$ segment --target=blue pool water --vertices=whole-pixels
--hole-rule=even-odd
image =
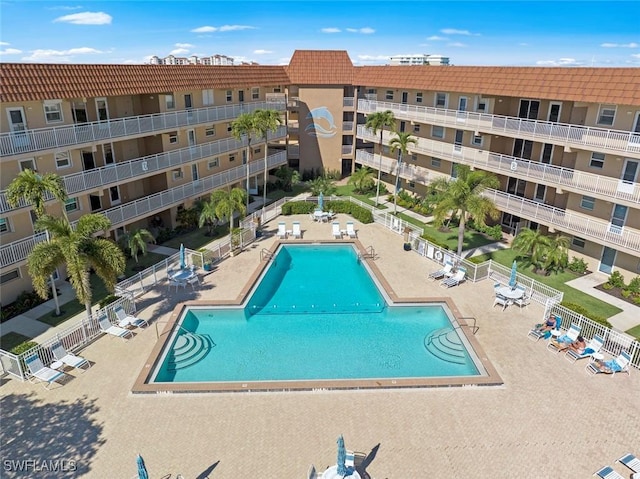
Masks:
[[[460,346],[461,341],[444,307],[440,305],[389,306],[351,245],[286,245],[281,247],[249,299],[244,308],[190,308],[183,317],[180,329],[169,343],[174,349],[168,349],[152,382],[223,382],[434,377],[479,375],[478,370],[466,350],[450,355],[446,348]]]

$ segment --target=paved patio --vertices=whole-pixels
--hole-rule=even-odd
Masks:
[[[47,392],[40,386],[8,379],[0,387],[3,422],[0,438],[3,460],[39,459],[74,459],[76,471],[34,474],[3,471],[3,477],[134,477],[136,473],[135,454],[142,454],[153,479],[180,472],[186,479],[251,477],[304,479],[311,463],[320,471],[335,463],[337,437],[344,433],[346,448],[373,456],[366,472],[375,479],[437,477],[497,478],[588,477],[608,463],[628,477],[628,471],[614,461],[628,451],[640,454],[640,375],[636,369],[626,375],[588,377],[584,370],[585,362],[573,364],[547,351],[544,344],[527,340],[526,332],[544,314],[541,306],[535,304],[521,312],[517,307],[493,309],[493,282],[466,283],[446,291],[425,277],[438,265],[402,250],[403,238],[377,225],[355,224],[362,245],[374,247],[379,258],[375,262],[399,297],[450,295],[463,315],[477,318],[480,328],[476,337],[504,381],[504,386],[391,390],[150,395],[134,395],[129,392],[156,341],[156,325],[140,332],[129,342],[103,337],[81,352],[95,364],[90,370]],[[138,315],[158,324],[159,330],[177,302],[190,299],[235,299],[258,264],[260,249],[272,246],[278,220],[265,225],[272,231],[238,256],[221,262],[196,291],[168,292],[164,286],[138,300]],[[285,218],[288,230],[293,219],[300,219],[305,239],[331,239],[331,225],[312,223],[307,216]]]

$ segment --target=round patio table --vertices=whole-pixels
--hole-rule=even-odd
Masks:
[[[504,297],[508,299],[514,300],[521,299],[524,295],[524,290],[517,288],[513,290],[509,286],[504,286],[497,289],[496,292],[499,295]]]
[[[330,467],[322,473],[321,479],[344,479],[357,479],[361,479],[361,477],[355,469],[351,469],[351,474],[346,476],[339,475],[337,472],[337,465],[335,465]]]
[[[195,272],[189,269],[183,269],[171,275],[171,279],[178,282],[187,281],[195,276]]]

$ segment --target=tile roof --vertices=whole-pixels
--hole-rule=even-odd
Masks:
[[[432,90],[496,96],[523,97],[554,100],[597,102],[631,105],[640,105],[640,68],[509,67],[421,66],[366,66],[354,68],[353,84],[369,87],[381,87]]]
[[[294,53],[286,70],[292,84],[303,85],[351,85],[353,77],[354,69],[353,65],[346,51],[340,50],[296,50]]]
[[[17,102],[50,99],[62,99],[154,93],[203,89],[230,88],[275,85],[289,85],[289,79],[283,66],[217,66],[195,65],[127,65],[60,64],[0,63],[0,102]]]

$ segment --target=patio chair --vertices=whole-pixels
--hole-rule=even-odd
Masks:
[[[301,230],[300,223],[297,221],[296,221],[292,223],[292,237],[300,239],[301,237]]]
[[[459,267],[455,274],[452,276],[443,280],[440,285],[448,288],[456,286],[465,281],[466,269],[462,267]]]
[[[594,473],[594,476],[597,476],[603,479],[624,479],[624,477],[616,471],[609,466],[606,466]]]
[[[521,310],[527,306],[531,303],[532,293],[531,291],[529,294],[525,294],[522,298],[514,300],[514,304],[518,305],[520,309]]]
[[[121,306],[117,306],[114,308],[114,312],[118,320],[118,324],[122,327],[126,327],[130,325],[141,328],[150,326],[146,320],[133,316],[127,314]]]
[[[42,383],[47,390],[51,384],[64,376],[64,373],[43,365],[42,361],[38,355],[36,354],[25,358],[25,362],[33,378]]]
[[[284,222],[279,222],[278,225],[277,237],[280,239],[286,239],[287,235],[286,230],[286,226]]]
[[[171,287],[175,287],[177,292],[179,287],[181,287],[186,288],[187,282],[170,278],[168,282],[168,288],[170,291]]]
[[[582,354],[581,354],[574,350],[570,349],[565,353],[565,358],[571,362],[575,362],[578,360],[583,359],[589,357],[593,354],[598,353],[604,344],[604,340],[600,336],[596,335],[589,341],[586,347]]]
[[[538,327],[538,325],[532,329],[528,332],[528,336],[531,340],[536,342],[540,339],[547,339],[551,337],[551,332],[547,330],[548,331],[541,331]],[[562,323],[562,318],[557,315],[555,317],[556,323],[553,329],[559,331]]]
[[[631,358],[628,352],[622,351],[617,357],[607,361],[599,361],[597,360],[589,363],[585,368],[588,373],[594,375],[601,373],[608,374],[612,376],[619,372],[625,372],[630,375],[630,366]]]
[[[119,337],[125,340],[129,337],[133,337],[133,333],[129,330],[113,325],[106,316],[101,316],[98,320],[101,331],[109,335]]]
[[[195,274],[187,280],[185,284],[187,284],[191,285],[193,290],[195,290],[195,287],[196,283],[199,287],[200,286],[200,282],[199,278],[197,274]]]
[[[55,342],[57,343],[52,344],[50,349],[51,349],[53,356],[56,360],[61,362],[68,366],[85,371],[91,367],[91,363],[87,359],[77,356],[74,354],[70,353],[64,348],[60,342]]]
[[[503,306],[502,310],[504,311],[507,307],[513,304],[513,301],[509,299],[499,295],[497,295],[494,300],[493,307],[498,304],[499,305]]]
[[[346,229],[347,235],[351,238],[357,238],[357,236],[356,232],[354,228],[354,223],[352,222],[347,222],[346,225]]]
[[[633,473],[640,474],[640,460],[634,454],[629,453],[616,460],[629,468]]]
[[[340,229],[340,224],[337,222],[333,222],[332,225],[332,234],[335,240],[336,239],[342,239],[342,233]]]
[[[562,335],[556,339],[551,340],[547,345],[547,349],[557,354],[566,344],[576,341],[581,331],[581,327],[573,322],[566,334]]]
[[[428,277],[434,280],[440,279],[451,274],[451,272],[453,269],[453,263],[448,261],[444,263],[444,267],[438,270],[431,273],[429,273]]]

